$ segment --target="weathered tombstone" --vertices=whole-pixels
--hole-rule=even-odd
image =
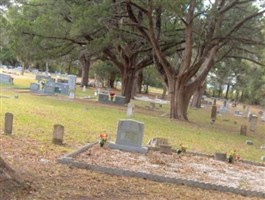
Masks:
[[[125,97],[123,96],[116,95],[115,98],[114,103],[120,105],[124,105],[125,103]]]
[[[33,92],[38,92],[40,85],[37,83],[31,83],[30,86],[30,91]]]
[[[69,95],[69,85],[67,83],[63,83],[60,82],[56,83],[55,84],[55,92],[67,95]]]
[[[129,120],[119,120],[118,125],[116,140],[115,144],[110,142],[109,147],[111,148],[123,150],[128,151],[143,153],[147,153],[147,149],[146,147],[142,147],[143,136],[144,132],[144,124],[138,121],[127,119]]]
[[[247,117],[248,121],[250,122],[253,114],[250,112],[248,112]]]
[[[172,154],[172,148],[171,150],[172,147],[168,145],[160,145],[160,148],[159,149],[161,153],[168,154]]]
[[[211,118],[212,122],[215,122],[217,113],[217,106],[215,105],[213,105],[211,111]]]
[[[222,161],[226,161],[226,154],[224,153],[217,153],[219,152],[215,153],[214,157],[215,157],[216,160]]]
[[[153,150],[159,150],[159,149],[161,145],[169,146],[169,143],[167,139],[165,138],[153,138],[149,140],[147,144],[148,148],[148,149]]]
[[[44,89],[44,93],[48,95],[54,95],[55,91],[55,87],[51,86],[45,86]]]
[[[126,112],[127,117],[132,117],[134,115],[134,111],[135,105],[131,103],[129,103],[127,107],[127,114]]]
[[[152,138],[152,140],[151,138],[147,144],[147,146],[154,147],[160,147],[160,145],[168,145],[169,144],[168,139],[164,138]]]
[[[108,103],[109,101],[109,95],[108,94],[100,93],[98,95],[98,102],[103,103]]]
[[[75,96],[76,82],[77,77],[74,75],[68,75],[68,79],[69,91],[69,98],[74,98]]]
[[[258,117],[256,115],[252,115],[252,116],[250,120],[250,131],[255,131]]]
[[[245,113],[247,118],[249,117],[247,116],[251,113],[249,107],[246,107],[246,113]]]
[[[247,126],[245,125],[241,125],[240,131],[240,135],[247,135]]]
[[[59,145],[63,144],[64,128],[65,127],[59,124],[55,124],[53,128],[53,140],[52,140],[54,144],[61,144]]]
[[[13,114],[11,113],[5,113],[5,122],[4,133],[7,134],[12,134],[13,122]]]
[[[85,92],[86,92],[86,86],[83,86],[82,91]]]
[[[13,84],[13,78],[9,75],[4,74],[0,74],[0,83],[3,84],[3,83],[6,84]]]
[[[251,145],[253,145],[253,142],[250,140],[246,140],[246,144]]]

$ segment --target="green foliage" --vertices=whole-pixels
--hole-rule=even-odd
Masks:
[[[103,83],[107,81],[108,83],[111,77],[112,78],[114,75],[114,79],[119,79],[120,77],[120,73],[116,66],[115,67],[112,63],[105,61],[106,62],[101,61],[97,61],[97,62],[93,64],[93,66],[91,70],[91,77],[95,78],[94,77],[95,74],[97,79],[97,80]]]

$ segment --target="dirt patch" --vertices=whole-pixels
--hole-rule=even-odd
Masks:
[[[67,153],[60,147],[46,143],[41,143],[25,137],[8,136],[0,135],[0,153],[3,159],[7,162],[17,171],[19,175],[27,181],[31,186],[30,190],[17,189],[9,184],[5,185],[5,191],[1,193],[0,199],[7,200],[19,199],[24,200],[30,200],[34,199],[43,200],[49,199],[56,200],[65,200],[69,199],[73,200],[98,199],[102,200],[117,199],[122,200],[133,199],[157,199],[161,200],[172,199],[182,199],[186,200],[195,199],[222,199],[226,200],[235,199],[243,200],[248,199],[254,200],[260,198],[246,197],[229,193],[223,193],[215,191],[210,191],[182,186],[178,186],[171,184],[164,184],[137,178],[132,178],[115,176],[98,173],[88,170],[83,170],[58,164],[56,161],[61,155]]]

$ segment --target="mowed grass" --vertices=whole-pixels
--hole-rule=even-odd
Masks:
[[[14,113],[14,137],[29,137],[47,144],[47,149],[52,139],[53,124],[62,124],[65,128],[65,133],[64,142],[67,144],[63,147],[68,151],[71,151],[78,146],[98,140],[99,133],[104,132],[108,133],[112,141],[115,141],[117,125],[118,119],[126,119],[126,107],[105,105],[99,103],[94,99],[82,99],[70,100],[68,97],[60,95],[56,96],[41,96],[29,93],[25,88],[29,88],[29,83],[34,80],[24,78],[22,79],[16,78],[14,86],[1,85],[1,92],[0,97],[1,109],[0,114],[2,128],[4,123],[4,113],[9,112]],[[216,123],[210,125],[210,107],[196,110],[192,109],[188,110],[190,122],[182,122],[164,117],[160,117],[161,113],[168,111],[168,105],[153,111],[149,111],[146,107],[149,103],[137,101],[132,101],[137,105],[136,112],[134,119],[143,122],[145,126],[143,143],[146,144],[150,138],[159,137],[167,138],[172,146],[176,148],[181,144],[188,146],[188,150],[203,152],[212,154],[215,152],[226,152],[232,149],[236,149],[242,158],[256,161],[260,161],[261,156],[265,155],[265,151],[260,149],[260,145],[265,145],[265,126],[259,120],[256,133],[248,131],[248,136],[243,136],[239,135],[239,129],[242,124],[249,124],[245,118],[234,117],[232,113],[218,117]],[[93,95],[94,90],[90,89],[83,93],[79,87],[76,95],[80,97]],[[247,139],[253,140],[254,145],[245,145]],[[13,98],[16,94],[20,98]]]

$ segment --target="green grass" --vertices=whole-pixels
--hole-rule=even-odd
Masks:
[[[10,112],[14,114],[14,133],[15,137],[28,137],[43,142],[47,145],[51,143],[53,127],[54,124],[62,124],[65,128],[65,136],[64,141],[69,150],[87,142],[93,142],[97,140],[100,132],[105,132],[109,134],[112,140],[115,140],[118,119],[126,119],[126,107],[110,106],[97,103],[95,99],[87,100],[71,100],[64,96],[38,96],[20,89],[23,88],[28,88],[32,79],[22,79],[16,78],[14,86],[1,85],[1,96],[11,97],[9,98],[0,98],[1,110],[0,112],[1,124],[3,124],[4,114]],[[219,116],[215,124],[210,124],[210,108],[194,110],[190,108],[189,113],[190,122],[181,122],[167,118],[160,117],[160,114],[168,111],[168,105],[161,108],[155,111],[148,111],[146,102],[133,101],[137,107],[134,119],[145,123],[144,138],[144,145],[153,137],[166,137],[175,148],[182,143],[188,146],[188,150],[198,151],[212,154],[215,152],[225,152],[236,148],[243,159],[259,161],[264,152],[259,147],[265,144],[265,136],[263,130],[265,130],[265,125],[259,122],[256,133],[251,133],[247,136],[243,136],[239,135],[239,129],[241,124],[248,124],[247,120],[243,118],[237,118],[232,115],[223,116]],[[93,96],[94,90],[90,89],[84,93],[80,88],[77,88],[77,97]],[[253,146],[246,145],[245,140],[250,139],[254,142]],[[14,95],[19,95],[18,99],[14,98]]]

